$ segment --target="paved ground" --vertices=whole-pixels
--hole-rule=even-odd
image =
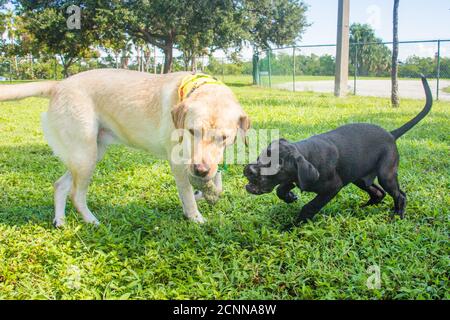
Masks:
[[[391,84],[390,80],[358,80],[356,84],[357,91],[357,95],[365,96],[390,97],[391,93]],[[407,80],[399,80],[399,93],[402,98],[423,99],[424,97],[424,92],[422,86],[421,81]],[[334,92],[334,81],[326,80],[322,81],[308,81],[296,82],[296,91],[309,91],[330,93]],[[439,98],[442,100],[446,100],[450,101],[450,94],[443,91],[443,89],[450,86],[450,80],[440,80],[440,89]],[[289,90],[293,90],[293,86],[292,83],[283,83],[275,86],[275,87]],[[434,98],[436,94],[436,80],[432,80],[429,82]],[[349,92],[353,93],[353,81],[349,81]]]

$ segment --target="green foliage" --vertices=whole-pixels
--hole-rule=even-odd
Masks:
[[[82,1],[53,1],[31,2],[27,0],[17,0],[18,11],[22,18],[23,26],[30,38],[31,44],[30,52],[36,55],[42,54],[47,55],[59,55],[63,68],[63,72],[65,76],[69,75],[68,71],[72,64],[81,58],[89,58],[97,55],[96,51],[92,49],[99,42],[94,29],[89,27],[89,21],[93,20],[89,16],[89,10],[83,10],[84,24],[80,29],[69,29],[67,25],[67,20],[69,16],[66,12],[67,8],[72,4],[81,5]]]
[[[233,75],[252,74],[252,66],[251,62],[244,62],[237,60],[233,62],[227,62],[223,59],[217,59],[211,56],[209,58],[209,62],[207,67],[206,72],[216,76],[225,75]]]
[[[421,73],[428,77],[436,77],[437,68],[436,59],[420,57],[416,56],[413,56],[406,59],[407,60],[399,65],[399,76],[404,77],[416,77]],[[441,57],[441,69],[440,78],[450,78],[450,73],[447,71],[450,70],[450,58]]]
[[[314,54],[308,55],[300,55],[296,54],[295,59],[295,75],[302,75],[325,76],[330,76],[334,75],[335,69],[335,58],[330,55],[325,55],[319,56]],[[294,66],[292,54],[283,53],[275,54],[273,50],[270,59],[271,69],[272,75],[292,75]],[[260,71],[269,71],[269,64],[268,57],[260,60]]]
[[[391,58],[391,50],[386,45],[382,44],[382,40],[376,37],[375,32],[369,24],[363,24],[355,23],[350,26],[350,64],[353,69],[349,72],[354,73],[355,66],[357,66],[358,75],[363,76],[390,76]],[[363,44],[357,44],[359,43],[365,43]]]
[[[261,0],[259,1],[243,1],[244,15],[247,22],[246,26],[249,36],[249,41],[259,48],[267,49],[274,46],[294,45],[298,41],[308,25],[306,17],[307,6],[303,1],[297,0]]]
[[[0,299],[190,299],[450,299],[448,272],[449,180],[448,133],[450,103],[436,102],[427,118],[398,142],[401,157],[399,179],[408,197],[407,215],[404,221],[390,221],[388,217],[393,204],[389,197],[378,207],[359,208],[368,196],[353,186],[347,187],[319,214],[314,222],[288,232],[281,229],[292,220],[302,204],[312,198],[313,194],[302,194],[297,204],[285,205],[272,194],[257,197],[247,194],[241,165],[232,165],[224,176],[225,195],[214,208],[200,202],[200,209],[209,221],[201,227],[184,220],[174,181],[167,163],[153,158],[148,154],[117,146],[111,148],[97,169],[90,189],[89,204],[103,224],[98,229],[85,225],[72,207],[68,205],[68,225],[60,231],[52,227],[53,206],[52,183],[65,171],[44,141],[39,122],[40,114],[47,109],[47,100],[30,99],[19,102],[0,102]],[[297,140],[352,122],[371,122],[393,130],[415,116],[423,106],[423,101],[403,100],[400,108],[393,110],[387,99],[353,97],[339,99],[323,94],[297,93],[251,87],[251,75],[244,79],[233,77],[234,90],[252,120],[254,128],[278,128],[286,139]],[[381,272],[381,289],[367,289],[368,266],[379,265]]]

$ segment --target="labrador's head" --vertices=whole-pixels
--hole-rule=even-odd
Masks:
[[[177,129],[183,129],[179,139],[189,151],[189,170],[192,175],[204,180],[208,180],[215,176],[219,165],[223,160],[223,156],[225,147],[234,143],[238,135],[242,135],[245,140],[245,135],[250,126],[249,118],[245,113],[229,88],[221,85],[204,85],[195,90],[189,97],[173,109],[172,114],[174,124]]]
[[[303,191],[308,185],[316,181],[319,177],[319,173],[315,167],[303,157],[303,156],[294,146],[284,139],[280,139],[272,142],[258,157],[256,163],[251,163],[244,168],[244,174],[249,182],[246,186],[246,189],[249,193],[258,195],[272,192],[275,187],[283,183],[296,182]]]

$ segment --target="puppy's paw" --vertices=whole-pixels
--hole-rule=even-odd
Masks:
[[[307,216],[300,214],[294,219],[293,224],[295,226],[300,226],[312,220],[312,217]]]
[[[284,195],[281,199],[285,202],[289,204],[294,202],[298,200],[297,194],[296,196],[293,192],[288,192],[288,193]]]
[[[198,201],[204,199],[204,196],[202,192],[198,190],[197,189],[194,193],[195,200]]]

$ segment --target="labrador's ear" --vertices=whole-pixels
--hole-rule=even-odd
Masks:
[[[171,113],[173,122],[176,129],[184,129],[184,124],[188,107],[187,106],[185,102],[181,102],[172,109]],[[179,143],[181,143],[183,139],[183,134],[181,133],[179,137]]]
[[[246,146],[248,146],[248,139],[246,135],[248,130],[250,129],[251,124],[250,120],[248,116],[244,114],[239,119],[239,131],[240,131],[242,135]]]
[[[297,177],[300,189],[303,190],[307,189],[309,186],[318,180],[320,175],[317,169],[308,161],[301,155],[295,158],[295,164],[297,171]]]

